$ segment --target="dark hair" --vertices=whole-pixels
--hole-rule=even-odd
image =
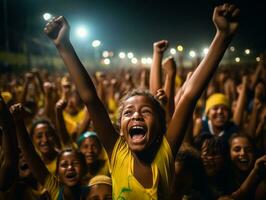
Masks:
[[[119,113],[118,126],[120,127],[121,124],[122,112],[124,108],[124,105],[125,101],[134,96],[142,96],[146,97],[150,100],[152,104],[155,109],[155,112],[159,119],[160,124],[160,128],[161,128],[160,132],[164,134],[166,130],[166,122],[165,111],[161,104],[148,90],[134,89],[133,90],[128,92],[120,101],[119,109]]]
[[[53,135],[56,135],[54,126],[53,125],[48,119],[35,119],[37,120],[33,121],[30,131],[30,136],[32,139],[34,132],[34,131],[37,125],[42,124],[44,124],[48,126],[49,131],[51,131]]]
[[[248,135],[242,132],[240,132],[232,134],[228,141],[228,143],[229,149],[230,149],[232,142],[235,138],[244,138],[248,140],[252,146],[253,150],[254,153],[256,157],[258,156],[259,152],[255,144],[255,141]]]
[[[185,150],[183,151],[179,151],[176,156],[175,162],[178,162],[182,164],[182,168],[184,172],[192,175],[193,179],[193,184],[191,189],[194,190],[199,191],[205,198],[206,199],[212,199],[212,195],[213,195],[207,183],[207,176],[205,172],[204,167],[200,158],[199,155],[198,155],[190,150]]]
[[[217,137],[212,135],[209,133],[203,133],[201,134],[195,138],[194,143],[195,143],[195,147],[200,151],[201,151],[202,146],[206,141],[207,149],[207,153],[210,154],[217,154],[222,155],[226,157],[227,157],[228,153],[228,145],[221,137]]]
[[[75,150],[71,148],[67,148],[63,150],[58,154],[56,162],[56,174],[58,174],[59,163],[61,158],[64,153],[72,153],[76,154],[81,164],[82,169],[81,170],[81,174],[82,176],[85,175],[86,171],[86,166],[87,166],[85,157],[79,150]]]

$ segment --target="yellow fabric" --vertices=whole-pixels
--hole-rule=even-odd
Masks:
[[[86,115],[85,109],[80,110],[76,115],[71,115],[65,111],[63,111],[63,117],[65,121],[66,125],[66,128],[69,134],[72,135],[75,131],[78,126],[83,120],[85,117],[85,113]]]
[[[100,163],[100,167],[96,174],[93,175],[89,173],[86,174],[85,181],[87,183],[89,183],[90,179],[96,176],[101,175],[110,176],[108,177],[112,176],[110,174],[110,166],[108,156],[106,151],[104,147],[102,145],[102,149],[101,152],[99,156]]]
[[[117,102],[112,98],[109,98],[108,101],[108,108],[110,112],[114,113],[118,108]]]
[[[181,87],[182,83],[182,80],[180,76],[176,75],[175,79],[175,83],[177,87]]]
[[[216,93],[212,95],[207,99],[206,104],[205,113],[209,113],[207,112],[214,106],[219,105],[223,105],[229,108],[230,107],[229,100],[224,94],[220,93]]]
[[[56,157],[53,161],[48,164],[46,164],[46,167],[50,173],[55,174],[56,174],[56,163],[57,159]]]
[[[112,179],[108,176],[102,175],[98,175],[94,177],[90,180],[88,185],[89,187],[100,184],[104,184],[112,186]]]
[[[4,91],[6,92],[1,92],[1,96],[2,96],[5,102],[6,103],[8,103],[12,98],[12,94],[10,92]]]
[[[45,187],[51,197],[51,200],[57,200],[59,195],[60,187],[59,181],[58,181],[56,177],[51,174],[49,174],[46,178],[44,185],[44,189]]]
[[[134,200],[139,199],[143,200],[160,199],[170,199],[170,190],[173,177],[174,173],[174,161],[170,147],[165,137],[163,137],[163,140],[154,160],[151,165],[153,180],[153,186],[150,188],[144,188],[135,178],[133,174],[134,168],[133,169],[134,160],[133,156],[127,144],[121,136],[116,143],[112,155],[111,160],[111,164],[110,168],[111,172],[113,189],[113,199],[121,199]]]

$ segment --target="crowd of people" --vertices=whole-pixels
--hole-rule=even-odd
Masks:
[[[218,67],[223,56],[239,26],[238,19],[240,11],[235,5],[227,4],[215,7],[212,20],[216,28],[216,32],[207,54],[194,69],[186,69],[182,66],[177,66],[173,57],[164,58],[164,53],[169,45],[167,40],[156,41],[153,46],[153,59],[150,69],[142,68],[129,70],[99,71],[93,74],[89,74],[79,59],[69,39],[69,24],[63,16],[57,17],[48,22],[44,29],[45,34],[52,40],[68,71],[66,74],[51,73],[35,68],[22,74],[0,74],[0,199],[61,200],[88,199],[86,200],[161,199],[188,200],[259,200],[266,199],[266,78],[266,56],[261,54],[261,61],[251,68],[242,67],[238,69]]]

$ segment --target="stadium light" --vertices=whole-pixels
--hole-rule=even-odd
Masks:
[[[52,14],[48,13],[44,13],[43,15],[43,19],[46,21],[48,21],[52,19],[53,18]]]
[[[196,52],[192,50],[189,52],[189,56],[193,58],[196,56]]]
[[[95,48],[100,46],[101,45],[101,41],[97,40],[95,40],[92,42],[92,46]]]
[[[88,35],[88,31],[85,26],[79,26],[76,30],[76,35],[80,38],[84,38]]]

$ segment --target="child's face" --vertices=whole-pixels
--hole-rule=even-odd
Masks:
[[[28,165],[25,160],[23,155],[20,151],[19,155],[18,170],[19,168],[18,172],[19,170],[19,177],[21,178],[25,178],[30,176],[31,174],[31,172]]]
[[[47,124],[41,123],[35,127],[33,135],[33,142],[37,149],[43,154],[45,154],[50,153],[54,151],[54,146],[52,133],[51,133],[50,129]]]
[[[81,143],[80,147],[80,151],[85,155],[87,165],[88,164],[92,164],[98,161],[98,157],[101,151],[101,147],[99,143],[95,137],[88,137]]]
[[[69,186],[69,187],[74,186],[79,183],[81,178],[82,173],[82,165],[78,157],[75,153],[71,152],[64,152],[61,156],[58,165],[58,173],[57,171],[60,180],[64,185]]]
[[[89,188],[89,192],[87,196],[86,200],[112,200],[112,187],[110,185],[104,184],[96,184],[98,185],[94,185]]]
[[[159,121],[153,105],[151,101],[148,97],[144,96],[132,96],[125,101],[122,113],[121,122],[121,133],[124,137],[128,144],[130,149],[134,152],[141,152],[149,148],[155,139],[160,129]]]
[[[213,106],[208,112],[208,119],[213,123],[211,124],[215,127],[223,127],[225,125],[229,118],[229,111],[227,107],[223,105],[215,105],[217,106]]]
[[[252,145],[247,138],[241,137],[236,137],[238,138],[234,138],[231,142],[230,149],[230,154],[231,160],[234,166],[238,169],[243,172],[247,172],[250,171],[253,166],[255,157],[254,154],[253,147]]]

